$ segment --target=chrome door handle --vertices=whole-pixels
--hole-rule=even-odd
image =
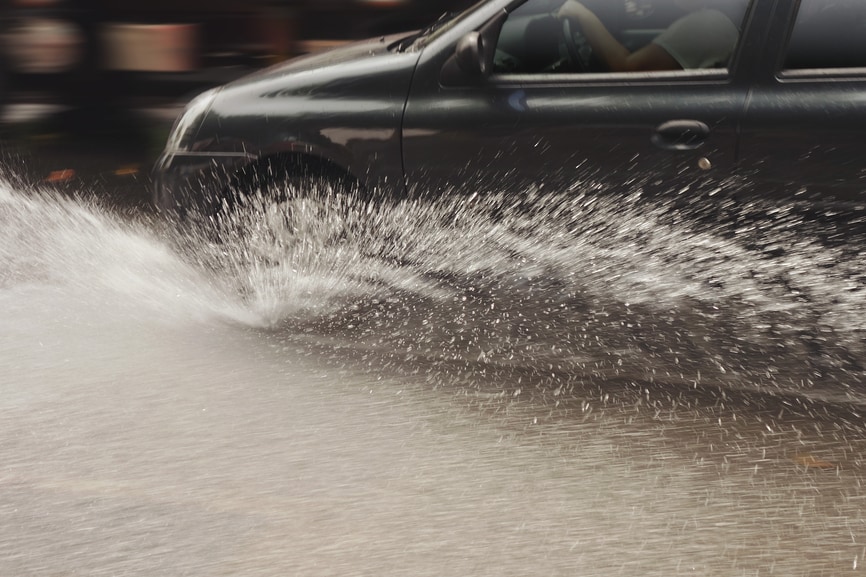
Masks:
[[[695,120],[672,120],[658,126],[651,139],[654,145],[663,149],[678,150],[692,150],[701,146],[709,135],[710,129],[705,123]]]

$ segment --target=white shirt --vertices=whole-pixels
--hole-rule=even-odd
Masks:
[[[717,10],[711,9],[702,9],[679,19],[652,41],[664,49],[685,69],[725,67],[737,44],[739,33],[737,28],[727,15]]]

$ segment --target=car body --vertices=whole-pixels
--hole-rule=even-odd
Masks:
[[[360,189],[398,194],[441,194],[459,188],[481,190],[508,187],[516,193],[532,186],[566,187],[589,181],[673,191],[738,179],[755,193],[778,200],[861,207],[866,165],[866,42],[866,3],[853,0],[741,0],[738,14],[739,40],[725,67],[645,72],[609,72],[598,66],[579,30],[563,31],[579,49],[579,64],[564,48],[555,26],[547,29],[566,58],[534,69],[513,64],[521,31],[529,31],[528,21],[552,18],[562,0],[485,0],[420,35],[380,37],[297,59],[208,92],[193,100],[178,120],[155,170],[154,202],[161,210],[182,212],[227,194],[227,185],[250,173],[273,174],[275,165],[290,171],[314,172],[357,183]],[[597,0],[586,2],[629,49],[651,41],[675,15],[674,0]]]

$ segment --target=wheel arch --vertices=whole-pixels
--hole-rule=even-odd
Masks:
[[[346,168],[331,160],[313,153],[298,151],[280,151],[260,156],[251,162],[238,169],[230,176],[228,188],[230,193],[249,191],[263,188],[288,178],[296,178],[309,179],[311,183],[318,181],[337,184],[348,190],[361,192],[363,188],[362,182]]]

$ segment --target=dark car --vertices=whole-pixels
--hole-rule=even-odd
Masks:
[[[725,37],[731,46],[709,58],[681,59],[671,69],[618,71],[586,22],[570,16],[562,0],[485,0],[458,14],[446,16],[419,33],[376,38],[290,61],[205,93],[192,101],[178,120],[155,170],[155,204],[162,210],[183,212],[195,207],[213,208],[232,195],[281,179],[312,175],[360,190],[397,194],[439,194],[453,189],[488,190],[505,187],[517,193],[529,186],[572,187],[577,183],[612,182],[619,186],[682,194],[683,186],[710,189],[734,177],[759,198],[861,208],[866,167],[866,3],[861,0],[587,0],[583,3],[626,54],[653,51],[678,28],[687,28],[693,44]],[[696,27],[687,3],[718,14]],[[680,40],[679,51],[693,49]]]

